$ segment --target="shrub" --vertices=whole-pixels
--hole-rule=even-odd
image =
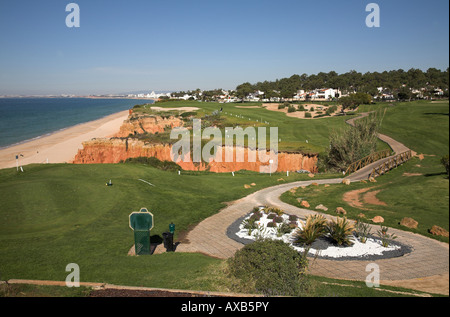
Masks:
[[[278,240],[261,240],[245,246],[244,248],[236,252],[234,256],[228,260],[228,271],[231,276],[240,280],[240,284],[236,285],[234,291],[262,294],[266,296],[300,296],[304,291],[307,285],[305,273],[309,263],[297,252],[287,244]]]
[[[312,118],[312,114],[308,112],[305,113],[305,118]]]
[[[318,238],[324,235],[326,227],[326,220],[324,216],[320,215],[309,215],[307,218],[305,223],[302,223],[302,227],[297,230],[294,236],[294,242],[303,245],[310,245]]]
[[[306,111],[305,107],[303,106],[305,105],[299,105],[297,111]]]
[[[373,114],[369,116],[355,121],[355,126],[346,128],[340,131],[332,131],[329,138],[330,142],[330,147],[328,150],[328,163],[329,167],[340,170],[346,170],[349,165],[377,151],[376,150],[378,139],[378,134],[383,117],[381,114]]]
[[[331,239],[335,243],[339,246],[349,246],[353,244],[350,240],[353,235],[354,227],[345,217],[343,218],[337,218],[337,220],[333,220],[327,225],[326,229],[329,234]]]
[[[297,221],[298,219],[299,218],[295,215],[289,215],[289,221]]]
[[[273,219],[277,217],[277,215],[273,213],[272,213],[268,215],[267,218],[268,219]]]
[[[337,107],[338,106],[334,105],[332,106],[327,109],[327,113],[330,113],[331,114],[337,111]]]
[[[279,227],[278,225],[277,232],[277,236],[280,237],[286,234],[290,234],[293,229],[290,225],[289,223],[283,222]]]
[[[277,215],[278,216],[282,216],[284,213],[281,209],[273,207],[270,207],[266,210],[268,210],[268,213],[273,213]]]
[[[389,234],[387,233],[388,229],[387,227],[383,227],[381,224],[381,229],[377,231],[378,236],[381,238],[382,245],[387,248],[390,245],[391,241],[397,238],[395,235],[396,234]]]
[[[369,235],[371,230],[369,225],[365,223],[364,223],[360,220],[358,220],[355,227],[355,231],[356,235],[359,239],[361,243],[366,243],[368,235]]]
[[[297,110],[294,106],[290,105],[288,108],[288,113],[292,113],[297,111]]]
[[[275,217],[273,220],[275,223],[283,223],[284,219],[280,216]]]
[[[273,228],[277,227],[277,224],[274,220],[273,222],[269,222],[267,225],[268,228]]]

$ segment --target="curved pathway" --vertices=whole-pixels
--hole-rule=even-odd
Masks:
[[[372,261],[336,261],[317,258],[310,265],[310,274],[333,278],[364,281],[370,272],[366,272],[366,265],[374,262],[379,265],[382,283],[448,295],[449,284],[449,245],[424,236],[392,228],[388,231],[397,235],[399,241],[412,247],[412,252],[402,257]],[[268,205],[277,207],[289,214],[296,215],[304,219],[306,216],[317,212],[296,207],[282,202],[279,198],[282,194],[295,187],[308,186],[313,183],[322,184],[336,184],[341,183],[343,179],[332,179],[301,181],[272,187],[261,190],[232,203],[217,214],[205,219],[186,235],[186,242],[178,245],[176,252],[196,252],[223,259],[231,258],[237,250],[241,249],[244,245],[231,239],[227,235],[227,229],[233,222],[249,213],[256,206]],[[387,158],[369,165],[347,177],[353,183],[367,178],[374,166],[390,158]],[[394,152],[401,153],[409,150],[406,146],[385,135],[378,135],[381,139],[390,145]],[[362,113],[362,116],[348,121],[350,125],[357,119],[367,115]],[[335,217],[324,214],[328,219]]]

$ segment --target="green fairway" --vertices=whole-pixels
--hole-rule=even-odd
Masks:
[[[247,172],[237,172],[235,178],[230,173],[224,174],[183,172],[180,176],[175,172],[166,172],[139,164],[116,164],[112,165],[42,165],[26,166],[23,173],[17,173],[15,169],[0,170],[0,190],[2,197],[0,204],[0,269],[3,279],[19,278],[24,279],[62,280],[69,274],[65,270],[66,264],[75,263],[79,264],[82,281],[101,282],[129,285],[187,289],[214,289],[214,281],[210,273],[211,267],[222,262],[199,254],[170,254],[136,257],[126,256],[134,242],[133,234],[128,224],[129,213],[145,207],[154,214],[154,228],[151,232],[153,242],[161,241],[162,233],[167,231],[171,222],[176,223],[176,236],[202,220],[216,213],[225,206],[224,202],[233,201],[265,187],[278,184],[279,174],[270,175]],[[292,173],[289,177],[283,176],[287,181],[306,180],[308,176]],[[251,189],[245,189],[244,184],[256,183]],[[113,186],[105,186],[111,178]],[[322,175],[319,177],[335,177],[335,175]],[[138,180],[144,180],[153,186]]]

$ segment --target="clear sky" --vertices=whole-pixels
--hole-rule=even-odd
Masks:
[[[247,81],[253,83],[296,75],[333,71],[343,73],[353,70],[361,72],[417,68],[424,70],[433,67],[444,70],[449,66],[449,0],[443,0],[237,0],[6,0],[0,0],[0,94],[91,94],[118,93],[143,90],[170,91],[223,88],[234,89],[237,85]],[[80,6],[80,28],[68,28],[65,23],[68,13],[64,10],[71,1]],[[366,27],[366,5],[373,2],[380,6],[380,28]]]

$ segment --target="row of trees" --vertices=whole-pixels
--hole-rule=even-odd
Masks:
[[[448,98],[449,76],[449,69],[442,71],[435,68],[430,68],[425,72],[419,69],[413,68],[407,71],[401,69],[397,70],[380,72],[368,72],[363,74],[354,70],[343,74],[338,74],[334,71],[327,73],[321,72],[317,74],[311,75],[304,74],[300,75],[294,75],[289,78],[278,79],[274,81],[267,81],[251,84],[247,82],[237,86],[236,91],[237,97],[241,98],[255,91],[262,91],[268,99],[272,97],[291,98],[297,91],[302,89],[306,91],[323,88],[331,88],[340,89],[343,94],[357,92],[367,93],[374,97],[379,94],[378,87],[382,87],[394,94],[401,99],[408,99],[413,97],[411,91],[423,89],[424,95],[434,95],[435,89],[439,88],[443,90]]]

